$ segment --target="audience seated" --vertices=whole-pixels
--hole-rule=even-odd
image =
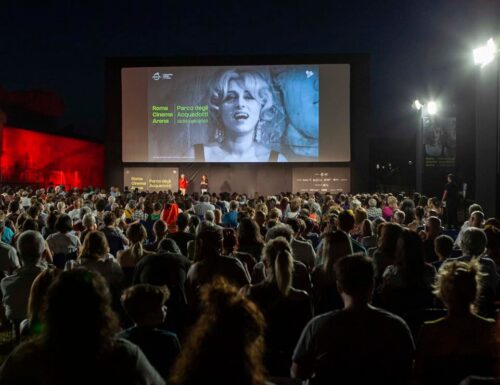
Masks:
[[[180,351],[180,345],[177,336],[173,333],[162,329],[161,326],[165,320],[168,309],[164,306],[169,296],[169,290],[164,286],[155,286],[147,284],[140,284],[131,287],[125,290],[122,296],[122,304],[126,313],[135,324],[133,326],[119,333],[118,337],[123,338],[137,345],[143,352],[151,364],[166,381],[168,377],[171,369]]]
[[[314,268],[311,277],[313,288],[314,309],[316,315],[323,314],[329,311],[342,308],[343,303],[337,290],[337,282],[335,270],[335,265],[338,260],[343,257],[352,254],[352,248],[350,240],[347,234],[339,230],[335,232],[324,234],[323,238],[322,257],[322,264]]]
[[[118,327],[118,319],[111,309],[111,298],[105,281],[99,274],[82,269],[62,272],[49,289],[41,335],[17,347],[0,368],[0,384],[88,384],[92,383],[107,384],[164,384],[164,381],[137,346],[125,340],[115,337]]]
[[[266,321],[265,345],[266,349],[265,360],[267,371],[272,376],[287,376],[291,364],[290,357],[301,333],[305,325],[312,317],[312,305],[308,294],[304,291],[298,290],[292,287],[293,265],[293,260],[291,247],[285,238],[279,237],[267,243],[263,253],[263,259],[266,279],[260,283],[246,287],[242,290],[251,300],[255,302],[263,314]]]
[[[279,193],[270,197],[230,193],[185,196],[174,192],[149,192],[127,189],[121,194],[113,187],[109,194],[99,189],[65,191],[62,187],[34,190],[27,188],[16,190],[2,186],[0,197],[0,267],[5,277],[0,284],[5,308],[0,317],[3,326],[13,324],[18,339],[20,321],[23,336],[34,339],[19,347],[0,370],[0,383],[88,383],[93,374],[103,371],[96,383],[161,383],[169,378],[176,383],[264,383],[266,375],[270,383],[281,384],[308,379],[310,383],[457,383],[465,376],[491,375],[492,354],[486,333],[492,324],[479,316],[494,317],[500,296],[499,249],[500,220],[485,217],[479,204],[471,205],[460,234],[440,228],[441,201],[416,194]],[[412,340],[403,321],[388,311],[401,315],[415,337],[424,323],[445,316],[443,320],[424,325],[414,378],[410,379]],[[127,330],[122,335],[140,344],[159,376],[136,346],[117,338],[118,323]],[[252,339],[237,340],[238,336],[248,336],[251,318],[258,315],[268,325],[259,324]],[[250,318],[236,322],[226,315],[229,307]],[[481,277],[482,285],[471,295],[471,277]],[[161,209],[169,205],[169,227],[161,218]],[[119,318],[108,310],[110,292]],[[44,242],[41,232],[56,253],[54,270],[48,242]],[[455,287],[458,294],[451,297],[444,287]],[[181,348],[174,334],[190,343]],[[461,310],[474,301],[475,308],[469,312]],[[23,373],[19,368],[33,367],[33,373]],[[113,372],[118,366],[130,375]],[[290,366],[297,379],[288,379]],[[381,213],[396,223],[385,223]],[[374,256],[368,260],[355,252]],[[368,304],[373,294],[373,303],[384,311]],[[455,264],[452,275],[447,263]],[[436,285],[436,270],[440,270],[439,281]],[[307,324],[314,312],[319,316]],[[58,297],[57,307],[49,306]],[[459,296],[464,305],[456,306]]]
[[[466,262],[457,260],[444,263],[439,272],[435,293],[448,309],[448,316],[432,322],[426,323],[422,329],[417,348],[417,353],[415,361],[415,372],[418,383],[446,385],[457,384],[469,375],[494,376],[496,363],[495,324],[493,320],[484,319],[476,314],[472,306],[478,299],[482,279],[479,265],[476,261]]]
[[[213,225],[207,227],[196,235],[196,249],[195,262],[190,268],[187,275],[186,288],[186,293],[188,297],[188,302],[192,304],[196,307],[199,301],[199,290],[205,284],[209,283],[217,276],[223,277],[236,286],[241,287],[251,282],[250,278],[241,262],[237,258],[222,256],[222,231]]]
[[[421,309],[433,306],[434,299],[432,295],[432,290],[436,274],[435,268],[430,264],[425,262],[422,242],[418,235],[410,230],[404,229],[398,240],[395,263],[387,267],[382,277],[383,281],[380,290],[380,305],[386,309],[401,315],[410,310]]]
[[[46,264],[42,263],[42,258],[45,247],[45,242],[40,233],[32,230],[27,230],[20,235],[17,244],[17,246],[22,267],[14,272],[13,274],[2,279],[0,284],[5,308],[6,317],[14,323],[18,323],[27,318],[27,309],[29,296],[32,284],[38,274],[46,269]]]
[[[168,384],[179,385],[204,385],[208,384],[229,385],[265,385],[265,370],[263,362],[265,319],[255,304],[248,300],[233,287],[226,282],[217,280],[201,289],[201,298],[203,312],[191,331],[185,343],[178,360],[174,367]]]
[[[366,256],[346,256],[339,260],[335,268],[338,288],[344,302],[344,309],[331,312],[313,318],[304,330],[293,354],[292,376],[303,380],[310,379],[312,384],[402,384],[410,378],[414,347],[413,340],[408,327],[402,319],[381,309],[375,308],[369,305],[374,286],[374,271],[372,263]]]

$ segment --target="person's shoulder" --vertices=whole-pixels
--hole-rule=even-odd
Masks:
[[[310,297],[308,293],[306,291],[293,288],[290,288],[289,294],[289,298],[296,301],[300,302],[305,301],[309,301]]]

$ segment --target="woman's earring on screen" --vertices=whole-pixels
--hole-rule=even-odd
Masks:
[[[222,129],[218,128],[216,128],[215,135],[215,139],[218,143],[222,143],[224,139],[224,131]]]
[[[254,139],[256,142],[261,142],[262,140],[262,122],[260,119],[256,126],[255,130],[255,134]]]

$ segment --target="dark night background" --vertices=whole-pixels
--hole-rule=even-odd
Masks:
[[[380,141],[379,137],[396,138],[392,152],[386,158],[408,157],[417,126],[415,115],[410,106],[415,98],[437,98],[450,112],[458,117],[462,132],[466,132],[464,126],[475,123],[470,105],[474,103],[474,73],[471,50],[491,36],[497,36],[500,17],[500,0],[348,1],[214,1],[163,1],[82,2],[70,1],[61,2],[53,1],[40,2],[2,1],[0,7],[0,87],[10,91],[44,89],[56,92],[65,102],[65,114],[55,122],[61,133],[103,141],[105,114],[104,108],[105,58],[110,57],[264,54],[328,54],[369,53],[371,66],[369,90],[371,102],[371,123],[368,128],[371,141]],[[467,134],[463,134],[459,147],[468,145]]]

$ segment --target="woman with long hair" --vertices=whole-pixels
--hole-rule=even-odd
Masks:
[[[304,291],[293,288],[292,284],[294,265],[291,248],[285,237],[277,237],[267,243],[263,253],[263,259],[265,270],[265,280],[258,284],[249,286],[243,289],[250,299],[255,302],[264,315],[267,324],[266,335],[266,348],[265,361],[268,372],[273,376],[288,376],[291,363],[291,357],[295,346],[305,325],[313,317],[311,302],[308,294]]]
[[[250,253],[254,257],[256,261],[260,261],[263,248],[264,248],[264,242],[258,225],[253,219],[249,218],[241,218],[237,231],[238,247],[238,251],[241,252]]]
[[[50,287],[47,295],[46,308],[43,316],[41,335],[19,346],[4,363],[0,369],[0,383],[13,385],[22,384],[40,385],[45,384],[87,384],[91,383],[131,385],[142,384],[165,384],[160,376],[147,360],[141,350],[130,342],[114,337],[119,329],[118,318],[111,308],[111,297],[105,280],[97,273],[82,269],[76,269],[61,273]]]
[[[196,161],[235,162],[274,162],[287,160],[284,155],[279,152],[280,141],[284,127],[280,130],[279,120],[283,117],[282,107],[270,83],[270,77],[264,72],[237,69],[217,73],[210,85],[208,101],[209,124],[213,130],[214,142],[207,144],[195,144],[193,150]]]
[[[383,274],[387,266],[394,264],[396,256],[397,242],[403,230],[403,228],[398,224],[386,222],[388,223],[382,223],[378,228],[378,235],[377,248],[373,254],[373,258],[375,270],[376,283],[380,283]]]
[[[433,306],[434,298],[432,294],[432,289],[436,275],[436,269],[430,264],[425,262],[423,243],[418,234],[410,230],[404,229],[401,234],[397,242],[396,258],[394,264],[388,266],[383,273],[383,281],[381,289],[381,294],[382,306],[395,313],[402,314],[410,310],[423,309]]]
[[[128,250],[121,250],[117,252],[117,260],[122,268],[128,283],[132,282],[133,273],[137,262],[145,256],[152,254],[153,253],[144,249],[143,245],[147,237],[147,232],[144,226],[139,223],[131,223],[128,227],[126,234],[127,238],[130,242]]]
[[[323,234],[321,254],[322,264],[314,268],[311,275],[311,279],[313,284],[313,293],[315,314],[322,314],[335,309],[339,309],[343,307],[343,302],[337,290],[336,280],[335,265],[338,260],[344,256],[352,254],[352,245],[349,237],[344,231],[335,231],[335,232]]]
[[[238,292],[236,288],[223,280],[219,279],[203,287],[201,294],[201,300],[204,310],[187,338],[180,356],[173,369],[169,384],[178,385],[204,385],[208,384],[229,385],[265,385],[265,372],[262,360],[264,345],[263,337],[265,325],[264,317],[255,305]]]
[[[101,274],[111,286],[117,286],[121,284],[123,279],[123,272],[120,265],[110,253],[110,249],[105,235],[100,231],[90,231],[87,234],[83,243],[82,249],[76,261],[72,260],[66,263],[65,269],[69,270],[74,268],[83,267],[89,270],[97,272]]]

